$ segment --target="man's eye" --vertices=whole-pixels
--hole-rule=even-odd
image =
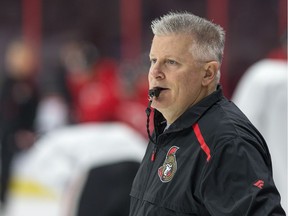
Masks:
[[[167,60],[167,63],[172,65],[176,64],[176,61],[172,60]]]
[[[156,59],[150,59],[151,64],[155,64],[156,63]]]

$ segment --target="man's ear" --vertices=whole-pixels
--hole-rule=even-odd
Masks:
[[[213,61],[206,63],[204,67],[204,76],[202,80],[202,84],[203,86],[207,86],[211,83],[216,80],[217,71],[219,70],[219,63],[216,61]]]

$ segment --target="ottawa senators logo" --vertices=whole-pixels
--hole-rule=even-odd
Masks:
[[[171,181],[175,174],[177,170],[176,152],[176,151],[180,148],[176,146],[172,146],[167,153],[166,158],[163,164],[158,170],[158,175],[163,183],[167,183],[167,182]]]

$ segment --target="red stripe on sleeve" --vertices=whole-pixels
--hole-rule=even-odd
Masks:
[[[210,152],[210,150],[203,137],[200,130],[198,123],[197,123],[193,125],[193,129],[197,139],[200,144],[200,146],[207,156],[207,162],[209,161],[211,157]]]

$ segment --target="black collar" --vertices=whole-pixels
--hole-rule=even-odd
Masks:
[[[174,123],[172,123],[167,131],[168,132],[176,131],[181,130],[185,128],[191,127],[194,123],[196,123],[201,116],[217,102],[222,98],[223,98],[222,88],[219,84],[216,91],[204,98],[196,104],[191,107],[184,112]],[[162,133],[166,125],[166,121],[162,114],[157,110],[155,109],[154,117],[154,121],[155,131],[158,135]]]

